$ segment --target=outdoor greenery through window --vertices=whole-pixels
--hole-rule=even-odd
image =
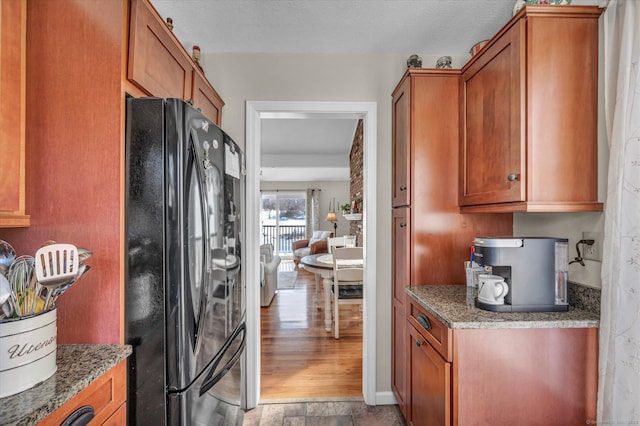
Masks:
[[[282,256],[292,256],[292,242],[298,240],[305,238],[306,216],[306,195],[304,192],[298,193],[285,193],[277,192],[273,193],[263,192],[261,198],[261,226],[262,244],[269,243],[274,245],[274,252]]]

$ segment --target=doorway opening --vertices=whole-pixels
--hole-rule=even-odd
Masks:
[[[260,155],[261,119],[319,116],[326,118],[348,116],[363,120],[364,162],[364,198],[368,201],[363,205],[362,213],[365,278],[365,286],[362,316],[362,395],[366,404],[376,405],[376,274],[375,266],[376,252],[376,151],[376,118],[377,108],[375,102],[310,102],[248,101],[246,107],[247,124],[246,128],[247,180],[247,212],[260,212],[260,176],[261,162]],[[261,352],[259,286],[250,286],[247,290],[247,349],[245,353],[246,360],[246,408],[256,407],[260,397],[260,356]],[[259,282],[259,256],[258,249],[261,236],[260,231],[259,215],[248,214],[247,219],[247,242],[251,249],[247,251],[247,275],[252,278],[247,282]],[[333,339],[332,333],[327,333],[326,338]]]

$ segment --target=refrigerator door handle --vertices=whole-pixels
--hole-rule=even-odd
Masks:
[[[206,323],[207,313],[206,305],[209,298],[209,286],[211,275],[210,268],[212,263],[210,246],[208,238],[204,238],[204,264],[203,281],[200,290],[200,295],[199,310],[196,328],[196,338],[194,354],[197,357],[200,352],[204,333],[203,332],[204,323]],[[203,170],[201,163],[195,144],[198,143],[197,133],[192,131],[190,141],[192,145],[190,148],[193,149],[194,166],[200,182],[205,182],[200,193],[200,205],[202,209],[202,218],[207,217],[207,208],[208,204],[207,200],[206,175],[206,170]],[[206,219],[203,224],[204,229],[203,231],[204,235],[209,235],[209,224]]]
[[[220,352],[216,360],[210,369],[200,389],[199,394],[201,396],[208,391],[220,381],[237,362],[245,347],[246,335],[246,326],[244,322],[241,325],[228,340]],[[242,339],[241,343],[229,361],[213,376],[217,366],[224,355],[229,348],[232,341],[237,337],[240,332],[242,332]]]

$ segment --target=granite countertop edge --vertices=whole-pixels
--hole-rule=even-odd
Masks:
[[[73,398],[93,382],[131,354],[132,350],[130,345],[96,344],[65,344],[57,346],[56,358],[57,370],[53,376],[31,388],[17,394],[0,399],[0,425],[32,425],[38,423]]]
[[[519,312],[501,313],[482,310],[474,306],[475,289],[462,285],[421,285],[405,287],[405,291],[410,297],[444,324],[451,329],[482,329],[549,328],[599,328],[599,313],[571,307],[568,312]]]

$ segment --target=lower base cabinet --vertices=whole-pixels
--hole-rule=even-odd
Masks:
[[[40,422],[39,425],[44,426],[53,425],[57,426],[74,418],[78,419],[83,416],[87,416],[87,412],[92,411],[94,416],[91,420],[91,425],[126,426],[126,371],[126,360],[123,360],[93,382],[87,387],[70,400]],[[78,424],[85,424],[78,420]],[[71,426],[74,422],[68,422]]]
[[[409,386],[406,424],[417,426],[457,425],[583,425],[596,422],[598,328],[498,328],[450,329],[424,308],[411,300],[407,314],[409,365]]]
[[[451,425],[451,363],[444,360],[440,355],[413,326],[409,325],[410,357],[411,370],[410,375],[410,402],[412,425]]]

